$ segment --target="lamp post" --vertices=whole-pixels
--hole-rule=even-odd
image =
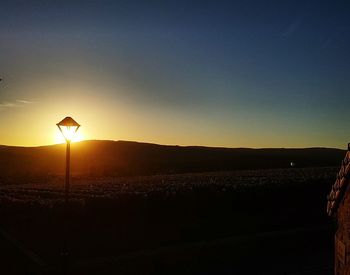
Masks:
[[[66,169],[65,190],[65,200],[66,204],[68,202],[70,187],[70,144],[75,134],[78,130],[80,126],[74,119],[70,117],[67,117],[63,119],[63,120],[56,124],[61,132],[66,141]]]
[[[67,275],[68,271],[68,251],[67,247],[68,219],[67,221],[68,213],[68,204],[70,188],[70,143],[80,126],[74,119],[70,117],[63,118],[63,120],[56,124],[61,132],[66,141],[66,166],[65,189],[65,216],[63,232],[64,237],[63,242],[63,249],[61,253],[62,261],[62,273]]]

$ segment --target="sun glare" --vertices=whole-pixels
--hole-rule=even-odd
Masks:
[[[66,137],[72,142],[76,142],[81,141],[85,138],[82,137],[84,136],[80,128],[76,133],[75,131],[75,127],[66,127],[63,129],[62,130],[63,132]],[[55,131],[55,143],[58,144],[65,143],[66,141],[64,137],[58,128]]]

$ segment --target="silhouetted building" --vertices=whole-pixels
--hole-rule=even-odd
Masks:
[[[328,215],[333,216],[337,218],[337,230],[335,236],[335,274],[337,275],[350,274],[350,183],[350,144],[348,144],[348,150],[344,159],[342,162],[341,167],[336,180],[328,197],[327,211]]]

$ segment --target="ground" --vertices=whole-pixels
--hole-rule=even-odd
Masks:
[[[333,266],[333,221],[328,218],[325,211],[327,193],[334,179],[336,168],[292,168],[290,169],[258,170],[193,174],[164,175],[141,177],[101,178],[73,177],[70,203],[67,209],[63,201],[63,177],[52,176],[41,179],[25,179],[12,185],[2,185],[0,191],[1,239],[1,253],[6,259],[4,269],[17,273],[26,270],[36,273],[59,273],[62,268],[61,249],[66,248],[69,253],[68,270],[73,274],[117,273],[122,274],[268,274],[331,274]]]

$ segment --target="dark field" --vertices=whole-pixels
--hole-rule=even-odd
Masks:
[[[73,274],[273,274],[331,274],[333,261],[333,221],[325,215],[326,198],[338,168],[295,168],[289,169],[259,170],[133,177],[87,178],[72,177],[71,202],[66,210],[63,199],[64,177],[48,176],[44,178],[18,178],[10,184],[2,184],[0,188],[1,251],[5,267],[9,273],[62,273],[61,252],[66,243],[69,253],[69,272]]]

